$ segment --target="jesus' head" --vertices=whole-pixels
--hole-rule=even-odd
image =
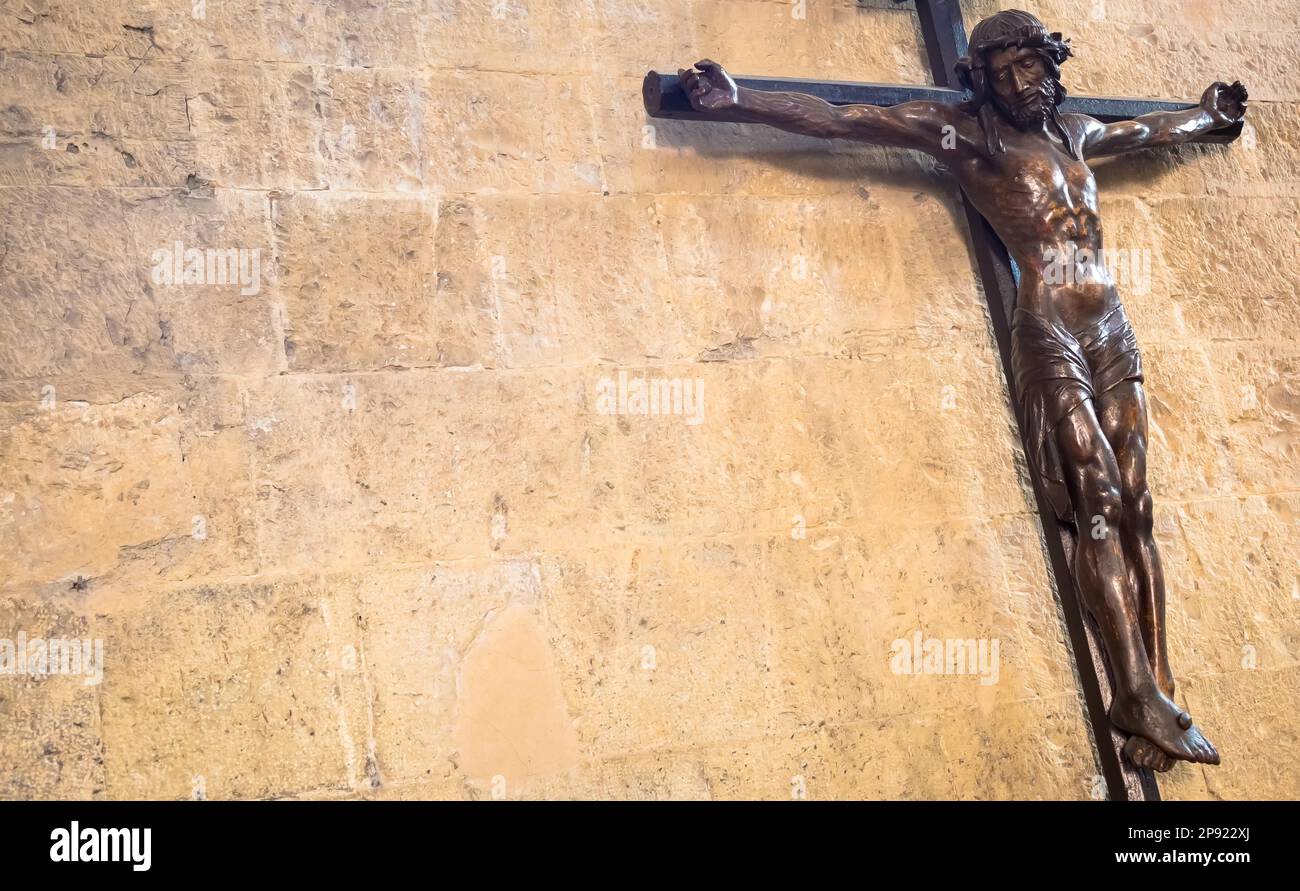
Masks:
[[[1058,33],[1050,32],[1036,16],[1019,10],[1005,10],[980,21],[969,35],[970,54],[959,61],[956,66],[960,84],[973,94],[967,109],[978,113],[988,134],[990,152],[1001,151],[1001,141],[996,135],[994,114],[1022,130],[1039,127],[1046,123],[1058,129],[1057,107],[1066,95],[1060,80],[1060,65],[1072,54],[1068,42]]]

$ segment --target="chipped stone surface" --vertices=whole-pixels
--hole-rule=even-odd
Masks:
[[[741,74],[918,83],[929,79],[914,11],[885,0],[811,0],[804,18],[770,0],[332,0],[210,0],[198,19],[187,2],[0,0],[0,635],[103,641],[104,681],[0,674],[0,798],[1090,798],[1098,770],[1046,564],[1006,390],[950,176],[919,154],[808,139],[761,128],[647,120],[640,102],[640,75],[712,56]],[[1033,8],[1075,40],[1065,82],[1076,93],[1194,97],[1212,80],[1242,78],[1252,90],[1250,129],[1234,146],[1192,146],[1099,164],[1108,245],[1150,254],[1149,274],[1124,292],[1147,362],[1157,534],[1164,558],[1178,695],[1224,752],[1220,769],[1178,768],[1160,780],[1166,798],[1300,798],[1294,759],[1300,626],[1300,357],[1296,344],[1300,145],[1299,27],[1290,0],[1110,2],[1044,0]],[[998,675],[897,673],[890,654],[914,636],[999,641]],[[628,380],[703,393],[702,402],[650,416],[616,392]],[[255,286],[209,274],[229,250],[259,253]],[[155,250],[202,253],[201,277],[158,278]],[[968,21],[1021,0],[963,3]]]

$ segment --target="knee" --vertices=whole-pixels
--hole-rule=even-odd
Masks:
[[[1136,531],[1140,533],[1150,533],[1153,527],[1153,499],[1148,487],[1144,483],[1126,490],[1124,494],[1124,510],[1126,522]]]
[[[1118,529],[1124,517],[1125,507],[1120,480],[1117,474],[1099,463],[1089,469],[1084,478],[1081,495],[1081,504],[1088,525],[1094,527],[1104,526],[1109,529]]]

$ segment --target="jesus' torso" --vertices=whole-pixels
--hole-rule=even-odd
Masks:
[[[1005,149],[993,162],[982,156],[966,157],[954,170],[965,191],[1008,248],[1020,271],[1017,305],[1079,333],[1103,318],[1120,300],[1102,255],[1102,234],[1095,177],[1086,162],[1073,158],[1058,139],[1005,127],[1000,130]]]

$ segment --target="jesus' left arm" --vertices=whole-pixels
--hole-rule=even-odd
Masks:
[[[1232,125],[1244,117],[1248,96],[1246,89],[1239,81],[1230,85],[1220,82],[1213,83],[1204,93],[1198,107],[1172,112],[1155,112],[1132,119],[1105,124],[1085,115],[1071,115],[1077,120],[1082,120],[1084,127],[1084,157],[1093,157],[1117,154],[1144,148],[1172,146],[1184,143],[1207,132]]]

